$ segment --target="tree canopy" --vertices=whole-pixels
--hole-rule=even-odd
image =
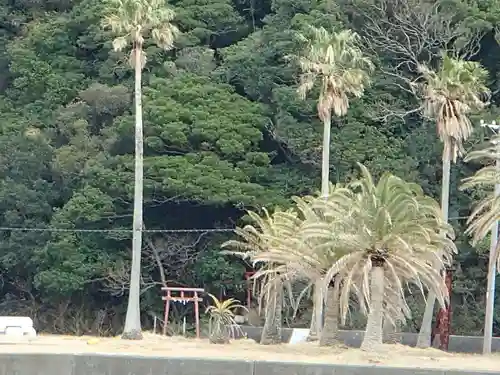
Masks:
[[[320,188],[322,124],[317,114],[318,87],[303,101],[297,94],[301,68],[287,57],[299,55],[304,43],[299,34],[307,35],[311,25],[337,32],[348,28],[359,35],[360,44],[376,67],[362,98],[350,101],[347,115],[332,120],[330,166],[331,182],[348,182],[360,174],[356,163],[363,163],[377,179],[386,171],[421,186],[427,195],[439,198],[442,147],[434,124],[420,112],[411,90],[423,80],[419,65],[438,71],[443,48],[452,57],[463,57],[482,64],[487,71],[491,105],[480,115],[491,119],[497,116],[500,48],[496,40],[500,16],[496,1],[395,1],[393,9],[399,16],[382,11],[387,1],[265,0],[170,0],[169,5],[177,15],[173,22],[182,32],[168,51],[147,39],[143,47],[149,60],[143,71],[145,150],[145,192],[142,306],[146,325],[163,310],[159,290],[164,280],[181,285],[201,286],[217,297],[225,294],[243,299],[244,273],[251,265],[220,253],[220,245],[234,235],[231,229],[246,222],[245,211],[278,206],[285,210],[292,204],[291,197],[315,193]],[[110,12],[101,0],[0,1],[0,261],[3,315],[14,312],[35,317],[40,329],[53,332],[106,333],[119,331],[125,313],[130,257],[133,185],[133,73],[128,63],[130,51],[113,51],[113,31],[102,28],[102,19]],[[458,190],[461,178],[473,175],[482,166],[458,160],[452,168],[450,221],[458,235],[453,301],[454,333],[479,333],[482,327],[487,257],[483,253],[487,246],[472,247],[464,232],[473,201],[482,195],[482,190]],[[406,300],[418,307],[408,324],[411,331],[418,328],[424,301],[417,293]],[[464,145],[467,150],[489,135],[476,129]],[[474,112],[469,117],[473,123],[482,118]],[[432,22],[423,22],[426,13],[433,14]],[[358,326],[356,315],[346,324]]]

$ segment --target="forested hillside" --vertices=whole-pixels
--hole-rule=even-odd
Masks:
[[[465,51],[464,57],[479,61],[490,71],[491,106],[473,119],[495,120],[500,89],[496,26],[500,26],[500,2],[496,0],[444,0],[440,2],[411,0],[171,0],[182,35],[169,53],[151,44],[146,46],[148,61],[144,73],[145,185],[145,224],[142,307],[145,325],[162,312],[159,290],[163,279],[183,285],[201,286],[218,295],[222,292],[242,298],[244,264],[219,253],[221,243],[232,235],[230,229],[240,223],[247,208],[287,206],[290,197],[319,190],[322,126],[317,117],[315,99],[301,101],[296,94],[299,71],[288,56],[298,53],[300,42],[295,35],[309,24],[333,29],[352,28],[359,33],[377,65],[372,84],[362,99],[353,101],[347,116],[332,123],[331,172],[332,182],[349,180],[357,170],[356,162],[364,163],[375,175],[387,170],[423,186],[427,193],[439,198],[442,148],[433,123],[423,121],[409,85],[416,62],[434,62],[441,49]],[[0,0],[0,252],[1,286],[0,314],[20,314],[35,317],[39,328],[54,332],[117,332],[123,323],[130,265],[133,182],[133,75],[126,52],[113,52],[111,33],[100,26],[105,4],[102,0]],[[459,181],[479,167],[458,162],[452,169],[450,219],[460,237],[454,284],[452,332],[479,334],[483,324],[487,255],[471,247],[462,232],[475,195],[458,192]],[[467,149],[490,135],[478,129]],[[411,302],[424,308],[424,299],[417,294]],[[419,328],[420,317],[417,313],[409,330]]]

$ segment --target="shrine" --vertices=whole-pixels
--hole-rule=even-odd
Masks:
[[[205,292],[203,288],[194,288],[172,287],[162,287],[162,291],[166,291],[166,296],[161,297],[165,302],[165,311],[163,331],[163,335],[166,335],[170,308],[170,302],[179,303],[185,305],[188,303],[194,303],[194,309],[196,332],[196,336],[199,340],[200,336],[200,328],[199,303],[204,300],[198,295]],[[178,295],[172,295],[172,293],[176,293]]]

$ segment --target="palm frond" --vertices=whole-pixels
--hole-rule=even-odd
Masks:
[[[473,126],[469,118],[470,114],[485,107],[488,103],[483,100],[484,96],[489,98],[490,91],[486,85],[487,71],[477,62],[454,59],[444,53],[440,69],[436,72],[424,66],[419,67],[421,72],[426,81],[422,88],[424,100],[424,116],[436,122],[438,134],[444,145],[443,157],[451,156],[454,162],[458,156],[463,154],[463,142],[469,138],[473,130]]]
[[[322,121],[333,112],[336,116],[342,116],[346,114],[349,107],[349,97],[360,98],[370,81],[370,74],[374,67],[370,59],[365,56],[360,46],[360,36],[351,30],[345,30],[335,33],[331,33],[323,27],[318,28],[310,27],[311,37],[309,38],[302,34],[298,34],[298,40],[307,41],[307,47],[304,55],[298,58],[300,68],[302,72],[298,89],[299,96],[304,99],[309,91],[313,89],[315,82],[319,81],[321,86],[318,104],[318,114]]]
[[[483,240],[490,232],[494,225],[500,218],[500,197],[496,190],[496,186],[500,184],[500,169],[495,165],[487,165],[478,170],[474,175],[463,180],[460,189],[482,189],[486,195],[476,204],[467,221],[468,227],[465,234],[471,235],[473,246]],[[467,161],[476,160],[484,160],[488,162],[498,164],[500,159],[500,149],[499,144],[500,140],[500,136],[494,136],[489,145],[482,149],[470,152],[466,158]]]
[[[434,200],[424,195],[421,188],[390,174],[385,174],[376,182],[365,166],[360,166],[361,178],[348,186],[353,193],[344,192],[331,198],[335,203],[319,199],[313,203],[318,211],[323,204],[323,217],[329,219],[304,224],[303,236],[309,241],[315,240],[332,249],[339,257],[337,261],[333,262],[325,275],[325,284],[329,283],[335,275],[342,274],[343,284],[340,297],[342,318],[345,319],[349,306],[350,294],[354,292],[359,296],[361,305],[370,303],[370,274],[375,262],[384,264],[386,277],[390,277],[390,284],[398,302],[398,306],[406,311],[403,285],[403,281],[417,285],[424,293],[424,289],[435,291],[441,304],[445,304],[448,297],[440,269],[450,262],[457,248],[452,240],[454,233],[452,227],[442,219],[439,204]],[[435,263],[441,265],[436,270]]]
[[[165,0],[105,0],[106,6],[106,13],[102,21],[103,27],[111,30],[118,38],[114,41],[113,46],[115,50],[123,50],[127,42],[142,45],[145,37],[150,34],[157,45],[165,49],[171,49],[176,38],[180,33],[177,27],[172,23],[175,17],[175,13],[172,9],[168,7]]]

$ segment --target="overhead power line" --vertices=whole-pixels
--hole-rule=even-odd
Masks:
[[[84,229],[72,228],[74,229],[66,228],[40,228],[18,227],[0,227],[0,231],[35,232],[73,232],[80,233],[78,232],[97,233],[117,232],[124,233],[130,233],[134,230],[130,229]],[[202,228],[198,229],[197,228],[193,229],[145,229],[141,232],[150,233],[204,233],[233,232],[235,229],[227,228],[208,228],[204,229]]]
[[[94,229],[72,228],[51,228],[49,227],[45,228],[23,227],[0,227],[0,232],[14,231],[19,232],[56,232],[79,233],[110,233],[114,232],[121,233],[129,233],[133,232],[133,229],[114,228],[106,229]],[[234,232],[235,228],[194,228],[190,229],[143,229],[142,233],[223,233]],[[463,216],[465,217],[454,217],[448,219],[450,220],[465,219],[469,217]]]

